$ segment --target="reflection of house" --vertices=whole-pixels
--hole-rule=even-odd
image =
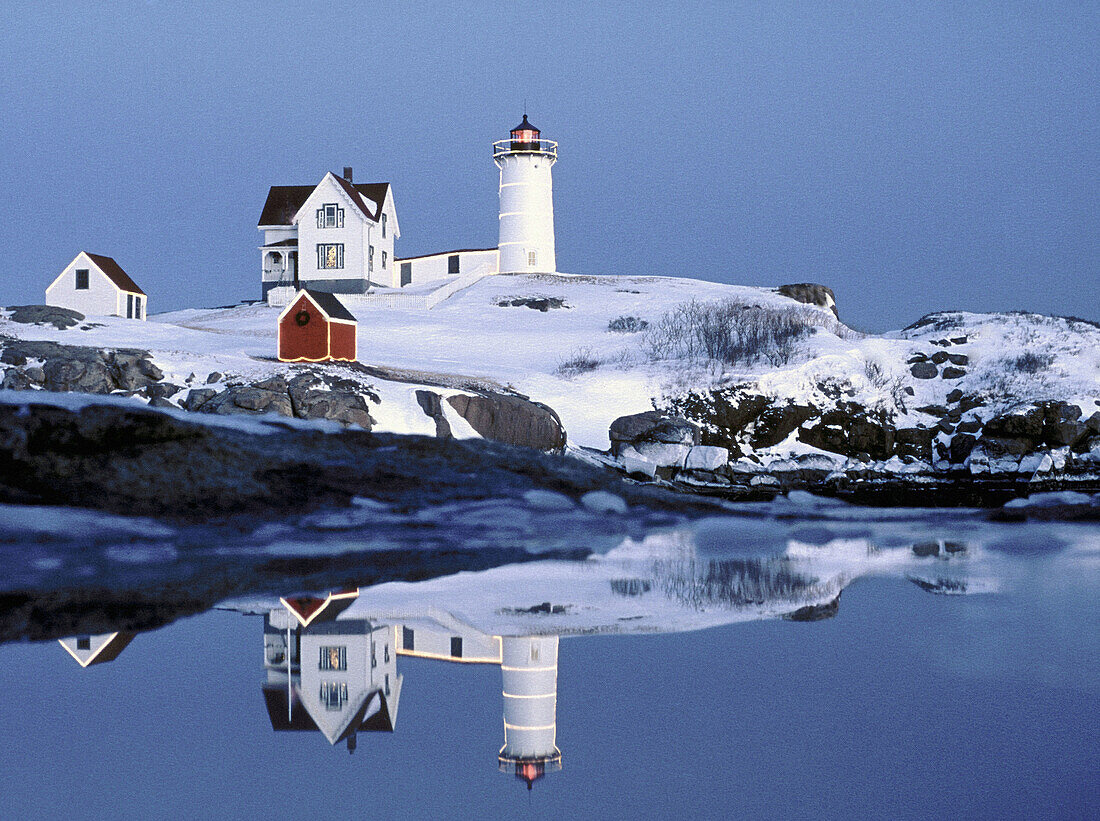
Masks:
[[[291,610],[273,611],[265,618],[264,641],[264,665],[268,675],[262,690],[273,727],[277,731],[320,731],[333,745],[344,740],[350,750],[354,750],[356,733],[363,731],[392,731],[395,725],[402,681],[396,670],[396,652],[392,643],[393,627],[360,619],[327,620],[310,618],[322,614],[328,608],[321,607],[306,613]],[[321,601],[341,603],[341,599],[330,599]]]
[[[135,633],[125,632],[110,633],[91,636],[76,636],[58,640],[61,645],[82,667],[105,663],[114,660],[135,637]]]

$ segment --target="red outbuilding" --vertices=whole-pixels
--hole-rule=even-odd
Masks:
[[[323,361],[332,360],[355,361],[357,357],[357,326],[356,319],[333,294],[302,288],[278,317],[278,329],[277,353],[279,361]]]

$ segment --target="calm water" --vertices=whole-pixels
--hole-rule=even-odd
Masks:
[[[836,617],[808,623],[766,619],[678,634],[565,636],[558,646],[554,742],[561,753],[561,768],[527,784],[497,765],[504,734],[501,663],[460,663],[395,653],[379,667],[401,675],[400,700],[393,731],[369,732],[366,717],[350,754],[346,736],[333,744],[318,725],[340,715],[348,695],[321,686],[322,707],[313,680],[301,683],[318,656],[301,643],[303,666],[292,684],[308,702],[287,703],[271,694],[287,686],[274,626],[265,629],[265,616],[216,611],[137,636],[111,662],[81,667],[58,642],[0,646],[0,688],[9,695],[0,709],[3,818],[288,818],[292,817],[557,818],[1080,818],[1097,817],[1100,800],[1100,617],[1097,562],[1079,564],[1073,573],[1056,557],[1015,557],[997,592],[957,596],[933,595],[900,578],[862,577],[846,588]],[[322,661],[343,638],[319,634]],[[408,641],[398,624],[377,636]],[[475,652],[469,637],[460,652]]]

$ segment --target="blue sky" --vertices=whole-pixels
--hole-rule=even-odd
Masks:
[[[44,287],[80,249],[111,255],[150,293],[152,311],[256,298],[260,288],[257,219],[269,185],[316,183],[326,171],[353,165],[357,181],[392,181],[402,230],[398,256],[496,243],[497,181],[488,146],[520,118],[525,98],[532,121],[562,145],[554,179],[559,269],[567,272],[678,275],[760,286],[814,280],[834,287],[843,319],[874,331],[907,324],[928,311],[1025,309],[1100,319],[1100,6],[1094,3],[606,3],[410,3],[396,4],[24,4],[6,12],[0,35],[0,191],[8,208],[7,268],[0,277],[0,303],[41,302]]]

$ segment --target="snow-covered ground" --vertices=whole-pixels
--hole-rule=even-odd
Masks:
[[[943,314],[922,327],[875,336],[860,334],[834,321],[827,309],[803,306],[770,290],[671,277],[533,275],[486,277],[431,309],[378,306],[351,297],[346,302],[359,321],[358,354],[362,364],[412,372],[413,381],[452,383],[456,377],[468,377],[514,389],[552,407],[561,417],[572,445],[607,448],[609,423],[619,416],[652,409],[654,398],[717,385],[752,382],[759,393],[797,403],[821,403],[822,393],[834,387],[854,403],[895,412],[897,427],[936,423],[914,409],[944,403],[948,392],[988,393],[1001,399],[974,413],[989,416],[1033,399],[1055,397],[1080,404],[1084,419],[1095,412],[1100,391],[1100,329],[1087,323],[1030,315]],[[115,318],[92,318],[80,328],[66,330],[18,324],[0,318],[0,334],[101,347],[135,347],[150,350],[170,383],[204,388],[208,375],[217,371],[228,379],[257,380],[292,367],[274,360],[276,309],[260,304],[222,309],[191,309],[153,316],[145,323]],[[627,316],[655,324],[666,312],[691,301],[730,300],[780,309],[821,312],[821,328],[798,341],[788,361],[777,363],[764,358],[733,366],[695,361],[657,361],[644,350],[643,333],[609,331],[610,321]],[[381,431],[432,434],[435,425],[416,404],[417,384],[377,379],[370,383],[383,401],[370,409]],[[908,359],[917,354],[931,354],[941,349],[968,358],[965,376],[952,380],[911,378]],[[761,456],[779,458],[818,452],[793,437]],[[565,307],[543,310],[500,304],[517,298],[563,299]],[[445,404],[444,411],[457,436],[473,436],[473,430]],[[1039,373],[1023,372],[1016,360],[1027,351],[1037,357]],[[562,364],[578,358],[589,361],[583,369],[562,369]],[[170,400],[182,403],[186,390]],[[913,393],[900,396],[903,384]]]

